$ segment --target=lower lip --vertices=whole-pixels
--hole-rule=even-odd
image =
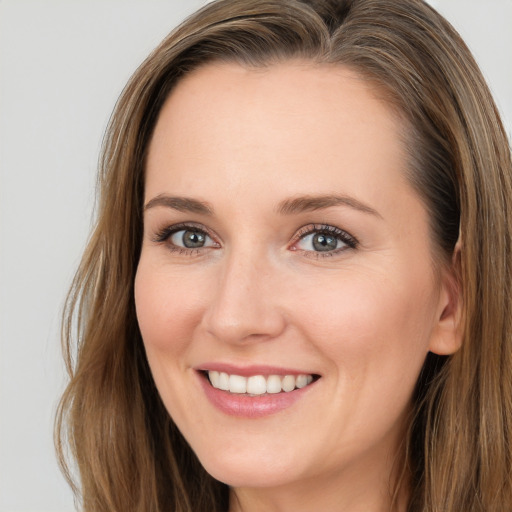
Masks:
[[[236,394],[214,388],[210,383],[207,377],[200,373],[200,378],[201,384],[207,397],[214,406],[227,415],[248,418],[259,418],[274,414],[288,408],[304,396],[315,383],[314,382],[303,388],[297,389],[290,392],[282,392],[274,394],[266,394],[254,396],[250,396],[245,394]]]

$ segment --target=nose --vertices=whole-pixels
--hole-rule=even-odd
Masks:
[[[274,339],[284,330],[286,324],[284,314],[278,304],[279,290],[279,279],[271,264],[262,257],[258,258],[254,255],[233,254],[223,262],[214,281],[216,288],[211,295],[212,299],[207,306],[202,321],[206,331],[220,341],[233,344],[243,344]]]

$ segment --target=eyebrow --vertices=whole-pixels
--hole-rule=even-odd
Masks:
[[[325,209],[336,206],[347,206],[356,210],[382,218],[382,217],[376,210],[356,199],[349,196],[339,195],[320,195],[316,196],[308,195],[287,199],[279,203],[276,209],[277,213],[281,215],[289,215],[311,211]],[[149,201],[144,207],[144,211],[159,206],[170,208],[178,211],[194,213],[212,216],[214,212],[213,207],[207,202],[185,197],[173,196],[169,196],[165,194],[160,194]]]
[[[289,199],[282,201],[277,208],[277,212],[283,215],[287,215],[330,208],[336,206],[347,206],[356,210],[382,218],[382,216],[376,210],[356,199],[350,196],[338,195],[324,195],[314,196],[308,195]]]
[[[161,206],[184,212],[196,213],[211,216],[213,213],[213,208],[208,203],[194,199],[185,197],[169,196],[164,194],[160,194],[149,201],[144,207],[144,211],[146,211],[157,206]]]

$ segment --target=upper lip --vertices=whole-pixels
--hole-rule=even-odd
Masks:
[[[319,375],[316,373],[308,370],[304,370],[293,368],[287,368],[278,366],[255,364],[239,366],[234,364],[219,362],[208,362],[193,368],[198,371],[213,371],[224,372],[231,375],[237,375],[247,377],[258,375],[268,376],[271,375]]]

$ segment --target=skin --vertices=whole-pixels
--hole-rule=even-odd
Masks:
[[[389,512],[389,483],[415,383],[428,350],[445,355],[458,349],[457,304],[449,269],[434,270],[427,212],[421,200],[405,178],[406,155],[400,135],[405,126],[356,74],[344,68],[301,62],[288,62],[252,70],[233,64],[209,64],[181,79],[163,107],[148,151],[145,203],[163,195],[186,197],[208,203],[213,213],[183,211],[155,202],[145,209],[143,246],[135,283],[137,315],[153,377],[168,411],[209,473],[232,487],[231,510]],[[208,361],[281,366],[322,376],[293,406],[272,415],[256,419],[228,416],[214,407],[206,398],[194,369]],[[354,248],[339,241],[335,251],[317,252],[301,228],[320,225],[335,226],[358,240]],[[191,223],[208,234],[204,247],[191,251],[179,246],[182,233],[157,241],[161,230],[180,223]],[[278,205],[298,196],[348,196],[348,203],[289,213],[277,212]]]

